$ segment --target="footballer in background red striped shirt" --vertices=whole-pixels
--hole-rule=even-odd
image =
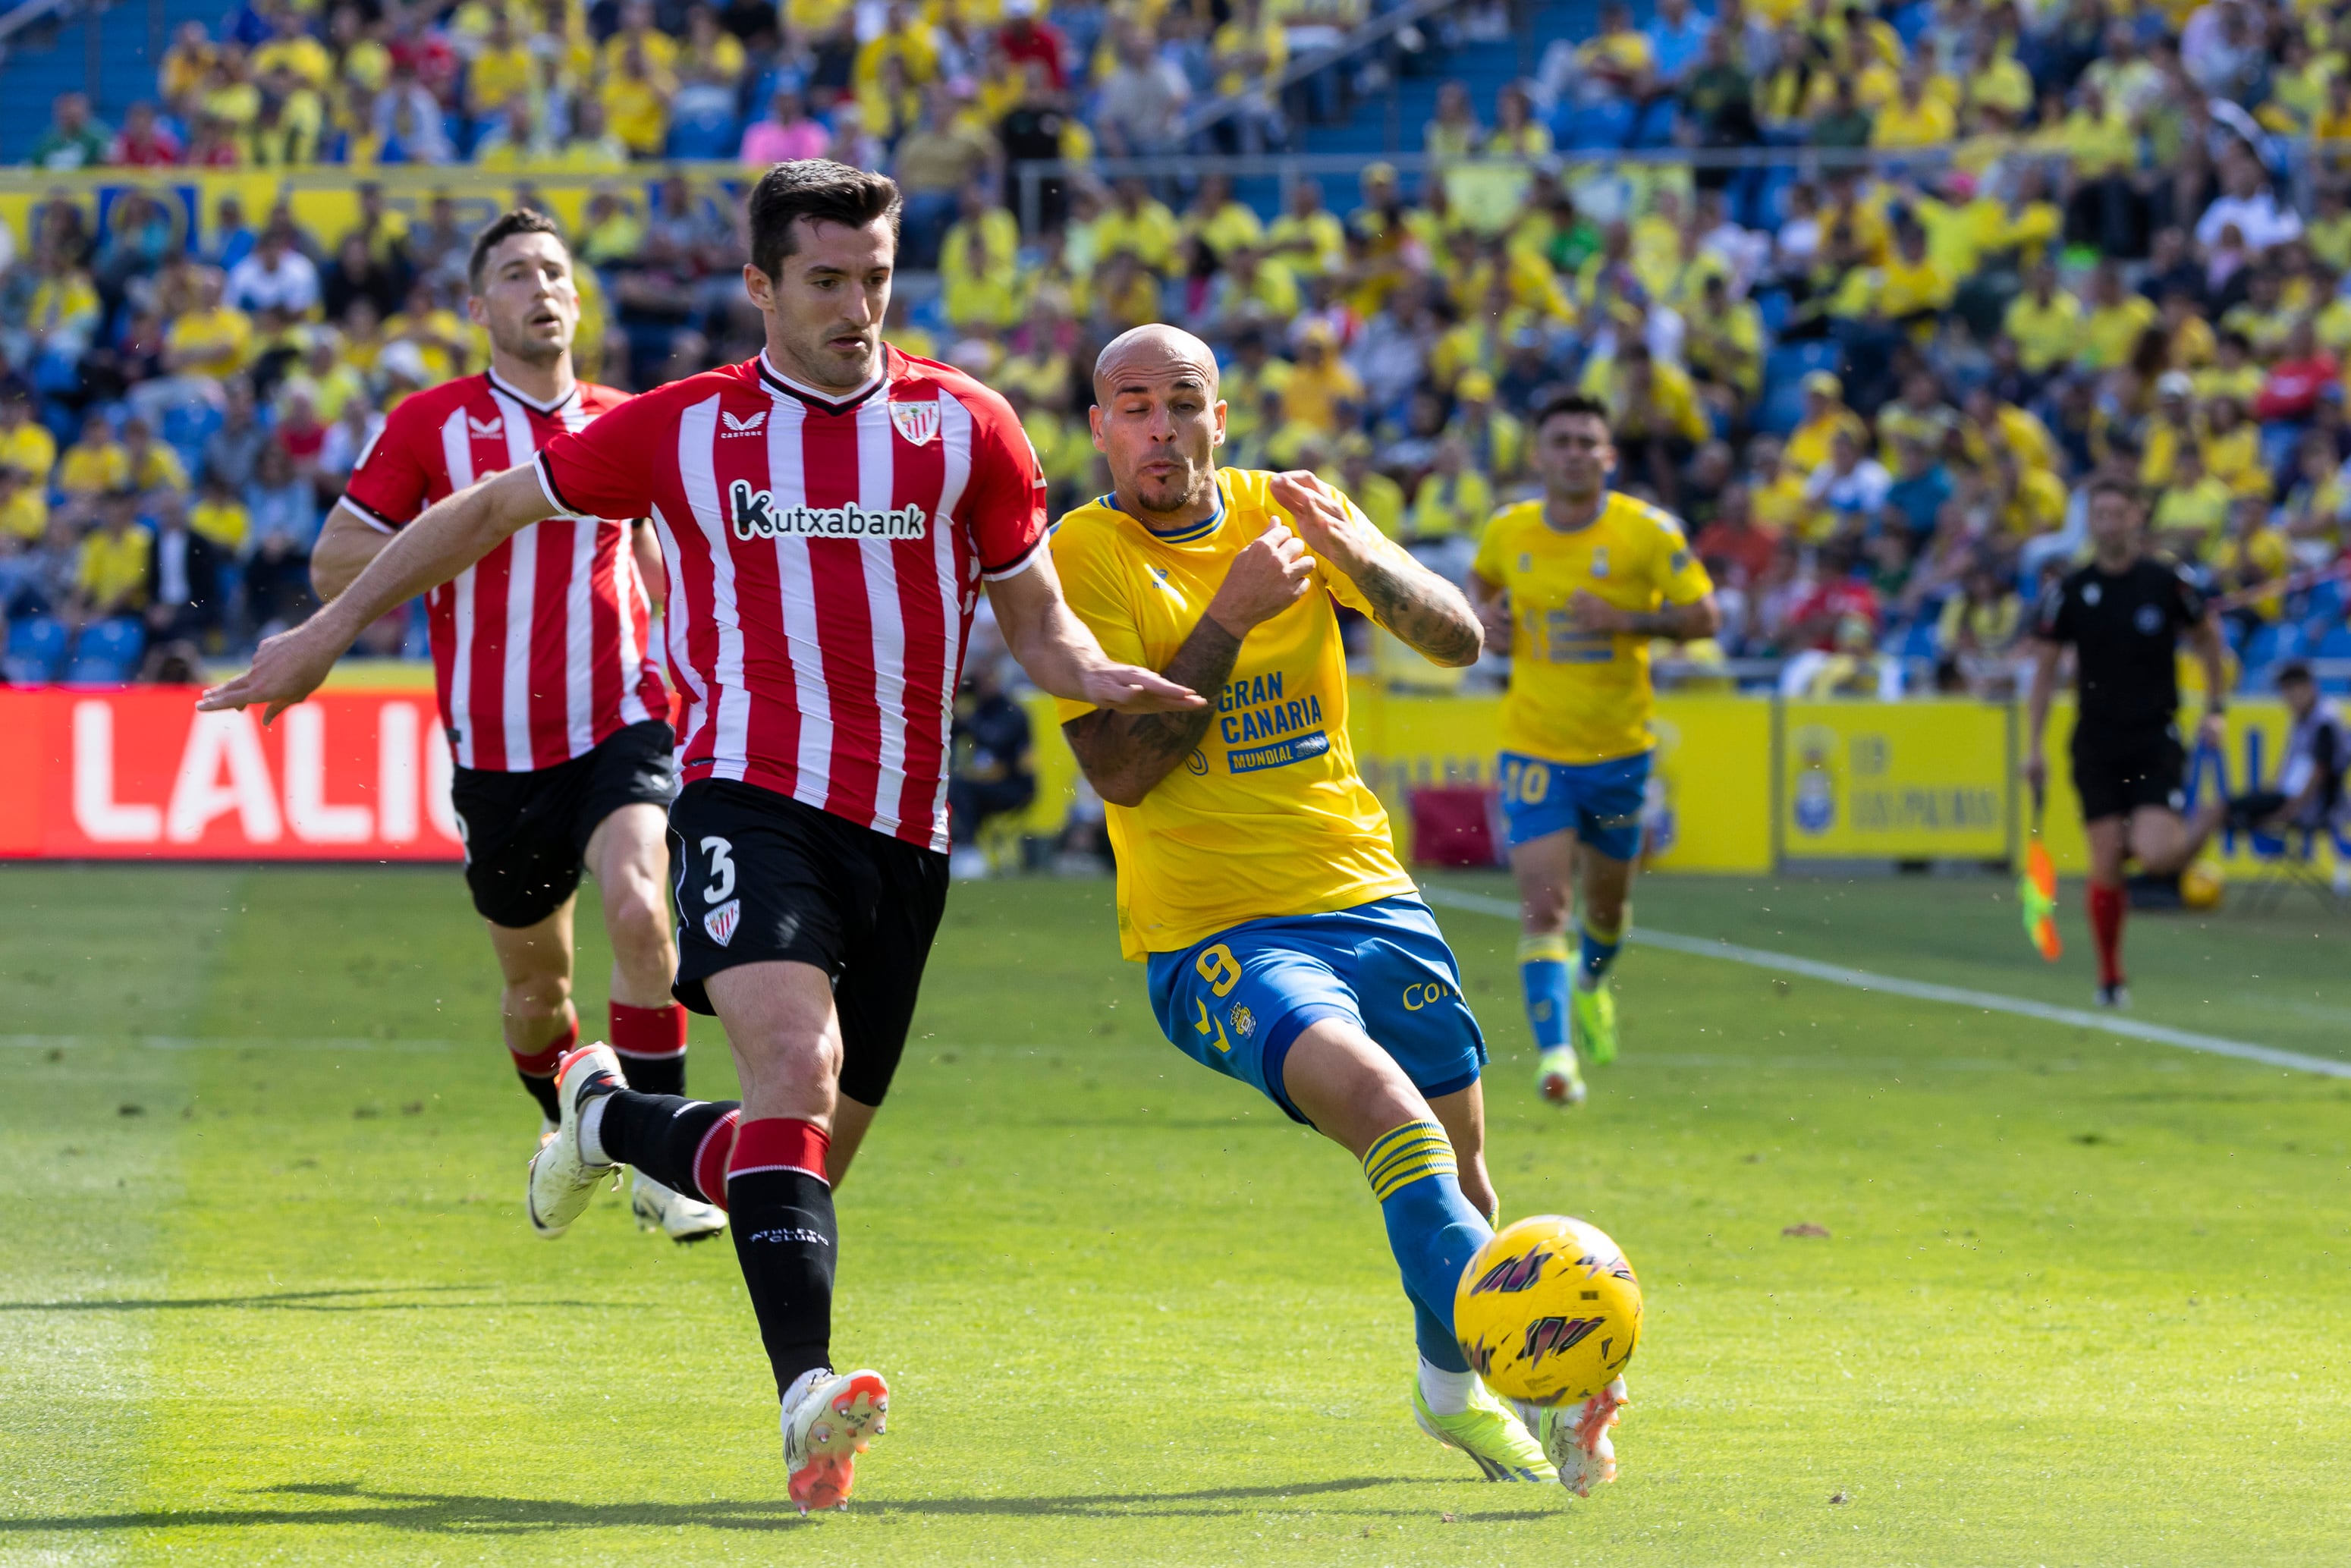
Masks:
[[[527,1212],[541,1234],[560,1234],[612,1163],[629,1163],[694,1196],[724,1204],[778,1391],[789,1495],[805,1509],[838,1506],[849,1497],[855,1455],[883,1430],[888,1386],[872,1370],[835,1374],[830,1346],[837,1230],[831,1197],[894,1072],[947,885],[944,794],[953,698],[977,595],[986,591],[1008,647],[1040,688],[1099,707],[1144,714],[1198,709],[1203,698],[1153,672],[1113,662],[1068,608],[1046,549],[1042,477],[1008,404],[969,377],[882,344],[896,246],[898,192],[886,177],[814,159],[774,166],[750,193],[745,289],[763,318],[767,348],[758,359],[658,388],[549,444],[530,471],[513,470],[436,505],[390,543],[339,601],[258,649],[252,671],[204,696],[203,706],[284,706],[306,696],[376,614],[458,573],[530,523],[579,511],[652,517],[666,559],[668,660],[687,706],[680,758],[685,780],[670,811],[682,948],[675,996],[725,1023],[746,1091],[739,1107],[632,1091],[611,1051],[594,1045],[568,1057],[557,1078],[562,1126],[533,1160]],[[1178,729],[1136,734],[1189,749]]]
[[[441,720],[454,758],[452,802],[465,839],[468,888],[488,930],[503,977],[502,1030],[518,1076],[541,1104],[548,1133],[558,1124],[554,1073],[580,1036],[573,1001],[573,904],[583,867],[596,876],[614,956],[610,985],[611,1038],[633,1083],[673,1095],[684,1092],[687,1012],[669,993],[676,959],[664,899],[666,810],[675,787],[669,698],[649,650],[653,614],[645,578],[661,574],[660,551],[641,510],[548,518],[521,529],[426,596]],[[323,600],[336,596],[427,506],[490,475],[529,465],[542,446],[626,402],[626,393],[575,379],[569,352],[580,313],[569,254],[551,219],[515,211],[484,227],[469,254],[469,312],[491,338],[490,369],[414,394],[398,406],[362,455],[313,552],[313,580]],[[635,1172],[631,1202],[640,1226],[690,1242],[725,1228],[725,1211]]]

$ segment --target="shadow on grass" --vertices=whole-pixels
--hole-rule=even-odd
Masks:
[[[624,1303],[574,1301],[529,1301],[501,1299],[458,1302],[438,1301],[353,1301],[347,1298],[430,1295],[456,1291],[482,1291],[492,1288],[472,1284],[302,1291],[237,1296],[168,1298],[83,1298],[45,1301],[0,1301],[0,1312],[141,1312],[214,1309],[320,1312],[330,1312],[448,1311],[540,1308],[576,1309]]]
[[[217,1508],[0,1519],[0,1536],[37,1532],[94,1532],[162,1530],[373,1526],[402,1531],[460,1534],[628,1528],[761,1530],[807,1523],[787,1500],[583,1503],[555,1500],[371,1490],[357,1483],[313,1483],[256,1489],[255,1497],[334,1499],[349,1506]],[[1399,1484],[1405,1477],[1351,1477],[1284,1485],[1241,1486],[1155,1493],[1080,1494],[1049,1497],[975,1497],[877,1500],[852,1505],[856,1515],[1152,1518],[1225,1515],[1236,1504],[1308,1499]],[[1465,1519],[1499,1520],[1541,1517],[1548,1511],[1468,1514]],[[1361,1511],[1404,1517],[1427,1514],[1423,1508]]]

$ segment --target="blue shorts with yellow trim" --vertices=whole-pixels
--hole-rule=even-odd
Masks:
[[[1586,766],[1564,764],[1511,752],[1500,753],[1501,798],[1508,843],[1511,848],[1553,833],[1573,830],[1580,841],[1613,860],[1631,861],[1638,857],[1642,840],[1641,816],[1654,754],[1646,751]]]
[[[1184,951],[1152,954],[1147,964],[1152,1007],[1165,1036],[1196,1061],[1259,1089],[1298,1122],[1306,1121],[1283,1090],[1283,1064],[1292,1042],[1311,1024],[1333,1017],[1356,1024],[1392,1057],[1426,1097],[1458,1092],[1478,1081],[1487,1055],[1481,1031],[1463,997],[1457,964],[1428,908],[1416,898],[1397,895],[1342,911],[1248,922],[1223,931]]]

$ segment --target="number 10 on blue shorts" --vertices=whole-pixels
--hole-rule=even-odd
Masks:
[[[1573,831],[1578,840],[1613,860],[1632,861],[1639,855],[1642,838],[1641,818],[1653,757],[1646,751],[1592,764],[1564,764],[1511,752],[1500,753],[1500,797],[1510,848],[1563,831]]]

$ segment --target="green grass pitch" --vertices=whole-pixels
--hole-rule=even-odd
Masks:
[[[1347,1157],[1158,1039],[1138,970],[1117,961],[1105,883],[990,883],[955,891],[899,1087],[842,1196],[838,1351],[891,1375],[897,1409],[848,1514],[800,1521],[784,1500],[771,1392],[729,1246],[681,1249],[636,1233],[611,1195],[556,1245],[532,1239],[517,1208],[535,1119],[496,1045],[490,957],[452,873],[60,868],[0,873],[0,1563],[2339,1563],[2351,1557],[2351,1083],[1636,946],[1621,966],[1625,1053],[1575,1115],[1534,1104],[1506,921],[1442,909],[1493,1040],[1491,1160],[1509,1211],[1582,1214],[1627,1246],[1648,1295],[1617,1484],[1586,1503],[1556,1490],[1488,1485],[1411,1426],[1409,1324],[1373,1203]],[[2081,1007],[2090,988],[2083,955],[2044,971],[1991,881],[1759,882],[1655,879],[1637,894],[1646,925]],[[2307,1052],[2351,1056],[2350,925],[2305,903],[2277,913],[2135,921],[2138,1017]],[[732,1087],[720,1036],[698,1020],[693,1084],[714,1096]],[[590,958],[582,1013],[601,1021],[601,960]]]

